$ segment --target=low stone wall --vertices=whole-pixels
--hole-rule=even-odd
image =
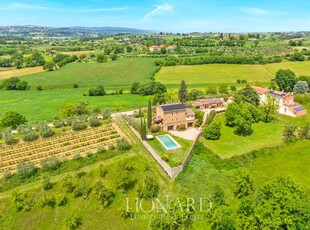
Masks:
[[[153,157],[165,171],[169,176],[170,178],[175,179],[183,170],[186,166],[191,156],[192,151],[196,143],[200,137],[201,135],[201,131],[200,133],[196,138],[191,147],[183,162],[180,166],[174,167],[173,168],[171,167],[163,160],[161,158],[155,150],[145,141],[141,140],[141,138],[138,132],[132,127],[131,127],[125,119],[123,119],[128,126],[129,126],[132,131],[142,142],[145,147],[150,153]]]

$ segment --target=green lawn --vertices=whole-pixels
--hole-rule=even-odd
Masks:
[[[70,63],[56,71],[33,74],[21,77],[22,80],[28,81],[29,84],[34,87],[40,85],[43,87],[55,88],[70,87],[75,83],[81,86],[95,86],[99,85],[108,86],[129,86],[134,82],[140,82],[142,83],[150,81],[152,75],[156,68],[153,59],[121,59],[113,62],[101,63]]]
[[[213,141],[209,140],[205,140],[202,136],[201,141],[209,148],[222,158],[228,158],[237,155],[241,155],[249,152],[256,149],[260,149],[265,147],[269,147],[279,145],[283,143],[282,136],[284,125],[282,122],[269,123],[262,123],[262,122],[253,125],[253,133],[248,136],[239,136],[234,133],[234,129],[230,127],[225,126],[225,115],[220,115],[215,118],[214,122],[221,122],[222,126],[221,135],[222,133],[220,140]]]
[[[87,93],[87,88],[80,88],[74,89],[71,88],[67,89],[54,89],[39,91],[0,91],[0,118],[6,111],[15,111],[22,114],[30,121],[52,120],[55,116],[59,115],[59,110],[61,106],[67,103],[72,103],[77,104],[81,102],[88,102],[90,109],[98,106],[102,109],[108,108],[112,111],[121,111],[133,109],[137,109],[138,106],[147,106],[148,97],[137,95],[126,94],[122,95],[111,95],[100,97],[95,97],[83,96],[83,93]]]
[[[166,151],[166,150],[156,137],[158,135],[155,135],[153,140],[148,141],[148,142],[152,147],[160,156],[167,155],[169,156],[169,160],[168,164],[172,167],[174,167],[180,165],[184,160],[189,150],[193,143],[193,141],[187,140],[175,136],[171,136],[183,147],[179,150],[173,151]],[[157,134],[159,135],[166,134],[164,133],[160,133],[162,134]]]
[[[187,84],[191,85],[198,84],[208,84],[231,83],[236,83],[236,79],[245,79],[249,82],[268,82],[275,77],[275,73],[281,68],[288,69],[295,71],[296,75],[310,75],[310,62],[282,62],[284,63],[279,63],[264,65],[247,65],[211,64],[205,65],[183,66],[163,67],[160,72],[156,76],[156,80],[157,80],[169,85],[180,84],[181,80],[185,80]]]

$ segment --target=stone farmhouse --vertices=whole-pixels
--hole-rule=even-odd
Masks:
[[[176,103],[173,104],[157,105],[156,110],[156,115],[154,118],[154,123],[161,126],[163,131],[170,131],[177,130],[180,125],[185,125],[185,128],[189,128],[194,127],[194,123],[196,122],[195,115],[195,114],[191,109],[187,108],[186,108],[184,104]]]
[[[201,109],[201,110],[205,109],[209,109],[224,108],[225,106],[224,99],[222,98],[214,98],[210,99],[199,99],[191,104],[196,109]]]
[[[267,101],[267,95],[271,96],[276,98],[279,104],[279,113],[293,117],[295,117],[307,114],[307,110],[306,110],[297,102],[295,102],[293,93],[287,93],[268,89],[260,87],[254,86],[251,87],[255,90],[259,97],[261,103],[266,103]]]
[[[150,46],[149,49],[152,53],[153,52],[161,50],[163,48],[165,48],[165,45],[162,44],[158,46],[154,45],[156,46]],[[171,50],[175,49],[175,46],[167,46],[166,48],[168,51]]]

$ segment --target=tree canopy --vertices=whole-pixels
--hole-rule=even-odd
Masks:
[[[287,92],[292,92],[296,83],[297,83],[297,78],[295,74],[292,70],[286,69],[280,69],[276,74],[275,80],[277,84],[281,91],[282,90],[283,90]]]

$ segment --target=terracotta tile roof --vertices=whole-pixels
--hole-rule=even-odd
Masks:
[[[186,115],[190,116],[194,116],[195,114],[192,109],[186,108]]]
[[[211,99],[198,99],[196,102],[192,103],[192,106],[196,107],[197,106],[207,105],[214,104],[218,104],[223,103],[223,100],[219,98],[213,98]]]
[[[262,88],[264,87],[251,86],[256,92],[258,94],[265,94],[270,91],[268,90],[270,89]]]

